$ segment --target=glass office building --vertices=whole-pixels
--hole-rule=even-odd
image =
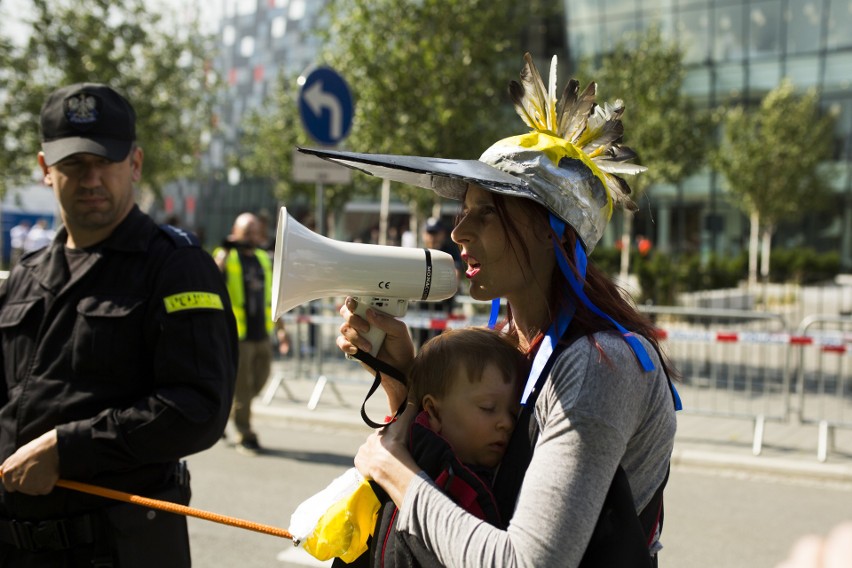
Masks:
[[[823,110],[838,113],[833,160],[824,166],[830,171],[834,192],[833,206],[821,212],[806,213],[777,227],[772,246],[809,246],[821,251],[839,250],[843,267],[852,269],[852,0],[595,0],[564,0],[569,58],[575,63],[584,57],[607,53],[620,38],[656,25],[683,49],[687,69],[684,91],[702,106],[715,107],[740,104],[755,105],[786,76],[800,90],[818,88]],[[748,219],[727,200],[724,178],[708,169],[675,187],[652,187],[636,221],[637,231],[654,237],[659,248],[671,250],[697,249],[731,255],[747,246]]]

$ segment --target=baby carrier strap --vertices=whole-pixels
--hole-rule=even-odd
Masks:
[[[656,566],[656,557],[650,556],[649,549],[662,526],[663,492],[668,478],[668,474],[648,505],[637,515],[629,482],[623,469],[620,465],[615,473],[587,549],[580,564],[581,568],[618,566],[622,568],[651,568]],[[535,403],[555,361],[564,350],[583,335],[571,326],[563,339],[554,349],[518,418],[516,427],[497,475],[493,489],[496,496],[502,519],[511,519],[523,479],[532,457],[534,446],[539,434],[538,424],[534,419]]]

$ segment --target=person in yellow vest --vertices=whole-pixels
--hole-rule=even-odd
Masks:
[[[239,342],[239,361],[234,399],[230,417],[237,435],[236,448],[244,453],[254,454],[261,451],[257,436],[251,426],[251,402],[260,392],[269,376],[272,358],[272,347],[270,335],[275,329],[271,314],[272,263],[268,253],[260,247],[263,239],[262,228],[257,216],[251,213],[242,213],[236,218],[231,233],[214,253],[214,258],[223,274],[235,317]]]

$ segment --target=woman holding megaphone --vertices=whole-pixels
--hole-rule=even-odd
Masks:
[[[508,317],[497,327],[514,336],[530,360],[532,370],[519,396],[523,406],[509,447],[492,485],[504,521],[502,526],[487,525],[455,504],[424,475],[406,447],[412,411],[367,439],[355,458],[356,469],[379,484],[399,508],[395,528],[410,542],[418,542],[446,566],[656,566],[662,523],[662,495],[667,479],[680,402],[651,322],[638,312],[615,285],[586,259],[601,237],[615,205],[635,207],[628,197],[630,189],[619,175],[640,173],[644,168],[626,162],[636,154],[617,143],[621,139],[623,103],[596,105],[594,83],[581,92],[572,79],[558,100],[555,91],[555,56],[548,90],[527,53],[520,83],[512,82],[509,89],[517,111],[533,131],[494,143],[477,162],[320,151],[309,152],[388,178],[417,183],[464,204],[451,236],[461,249],[472,298],[492,301],[496,315],[501,296],[508,301]],[[345,320],[337,344],[347,355],[373,348],[363,336],[374,325],[387,333],[377,358],[405,373],[415,352],[404,322],[369,309],[363,319],[349,300],[340,311]],[[382,377],[391,408],[396,409],[406,393],[397,380]]]

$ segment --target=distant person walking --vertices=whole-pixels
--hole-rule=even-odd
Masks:
[[[261,451],[257,436],[251,426],[251,402],[260,392],[269,377],[272,359],[271,335],[275,329],[271,314],[272,263],[269,254],[261,248],[264,240],[261,223],[255,214],[243,213],[236,218],[231,233],[214,253],[214,258],[224,276],[236,320],[239,343],[239,361],[235,394],[231,414],[231,420],[237,432],[237,449],[243,453],[254,454]]]

